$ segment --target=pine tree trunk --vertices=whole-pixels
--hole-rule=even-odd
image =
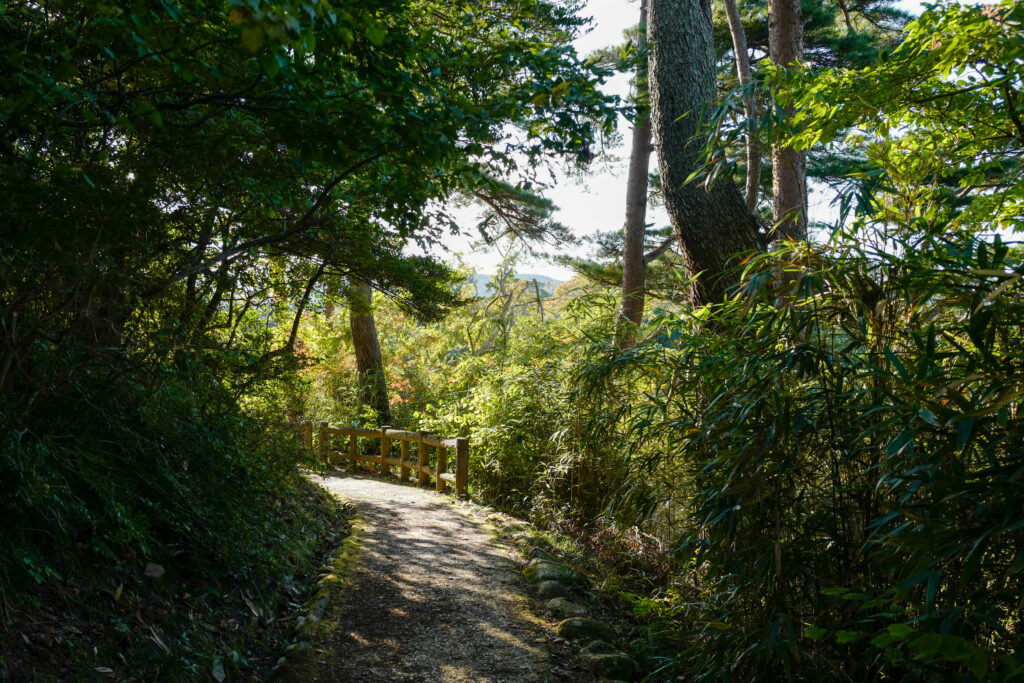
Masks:
[[[744,99],[745,116],[750,123],[746,139],[746,159],[747,163],[745,197],[748,210],[752,211],[756,208],[760,182],[760,152],[755,128],[753,124],[761,115],[751,90]],[[724,0],[733,48],[738,79],[742,88],[752,82],[750,62],[744,29],[738,9],[736,0]]]
[[[775,141],[772,151],[774,219],[776,226],[775,238],[801,240],[807,237],[806,154]],[[803,50],[803,30],[800,0],[769,0],[769,50],[772,63],[785,67],[801,60]]]
[[[362,403],[371,407],[377,414],[380,425],[389,425],[391,421],[389,404],[382,357],[372,310],[372,290],[369,284],[360,282],[349,284],[348,297],[350,313],[350,326],[359,380],[360,396]]]
[[[649,66],[652,127],[657,151],[666,207],[686,264],[691,273],[701,273],[690,294],[695,305],[721,301],[738,277],[730,269],[737,264],[733,258],[736,254],[762,248],[759,226],[734,185],[723,177],[708,191],[698,182],[683,184],[698,165],[700,153],[708,138],[699,122],[702,113],[715,96],[716,76],[714,57],[710,0],[649,0],[648,39],[651,48]]]
[[[644,252],[648,183],[652,136],[647,88],[647,65],[641,65],[636,76],[636,118],[632,133],[632,145],[626,192],[626,211],[624,227],[622,302],[621,312],[615,335],[617,347],[623,348],[633,343],[635,336],[635,328],[641,323],[644,307],[645,265]],[[640,33],[640,50],[646,48],[647,0],[641,0]]]

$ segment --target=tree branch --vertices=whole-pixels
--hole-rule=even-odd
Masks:
[[[334,188],[355,171],[383,156],[382,152],[361,160],[341,173],[327,184],[311,207],[287,229],[270,235],[265,235],[245,241],[189,268],[179,271],[170,277],[166,285],[195,273],[199,273],[220,262],[250,249],[283,240],[295,236],[320,225],[326,220],[326,215],[315,219],[315,214],[325,206]]]
[[[293,350],[301,320],[301,317],[308,302],[312,291],[315,285],[324,272],[325,264],[321,263],[307,285],[305,289],[296,312],[288,341],[284,348],[289,352]]]
[[[674,236],[670,236],[663,241],[660,245],[651,251],[646,253],[643,258],[643,262],[645,266],[657,259],[669,250],[675,240]]]

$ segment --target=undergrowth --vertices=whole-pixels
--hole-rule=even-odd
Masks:
[[[1021,506],[1021,327],[1024,274],[1020,248],[943,225],[861,225],[834,234],[828,245],[792,244],[746,259],[741,287],[724,303],[695,309],[660,297],[632,347],[617,350],[610,339],[616,308],[600,287],[589,287],[550,317],[521,313],[508,321],[468,315],[385,342],[394,355],[394,373],[437,366],[435,379],[402,396],[418,427],[471,437],[470,490],[475,498],[574,540],[578,562],[624,611],[654,681],[689,675],[698,680],[865,680],[1022,680],[1020,578],[1024,569]],[[460,341],[485,337],[493,327],[502,345],[470,354]]]
[[[5,405],[4,457],[0,459],[0,516],[4,521],[0,553],[0,678],[13,680],[111,677],[171,680],[263,678],[280,656],[294,608],[301,603],[323,556],[347,529],[340,503],[302,477],[297,466],[309,463],[288,429],[268,429],[269,419],[252,408],[242,410],[229,391],[197,369],[185,377],[180,369],[111,362],[100,376],[77,382],[68,390]],[[53,369],[61,360],[39,356]]]

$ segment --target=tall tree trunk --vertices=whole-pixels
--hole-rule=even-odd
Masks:
[[[774,211],[777,239],[787,238],[797,240],[806,239],[807,232],[806,154],[775,141],[772,151]],[[770,58],[775,65],[786,67],[801,60],[803,51],[803,30],[800,0],[769,0],[769,46]]]
[[[716,81],[710,0],[649,0],[648,39],[651,48],[649,66],[652,126],[662,181],[666,208],[688,269],[694,274],[701,273],[691,292],[691,300],[698,305],[722,300],[737,276],[725,273],[734,264],[731,259],[737,253],[762,247],[758,224],[734,185],[726,179],[719,179],[708,192],[699,182],[686,183],[687,178],[699,165],[701,152],[708,138],[701,123],[705,109],[715,96]]]
[[[390,424],[390,408],[387,393],[383,362],[372,310],[372,290],[369,284],[361,282],[352,282],[347,291],[350,313],[350,326],[359,380],[361,401],[374,409],[377,414],[380,426]]]
[[[760,183],[760,152],[754,122],[761,116],[751,89],[744,99],[744,113],[749,123],[746,141],[746,157],[747,163],[745,197],[747,208],[752,212],[756,207]],[[726,12],[733,48],[738,79],[741,87],[745,87],[752,82],[750,62],[744,29],[735,0],[724,0]]]
[[[632,132],[632,145],[626,192],[626,211],[624,227],[622,302],[620,318],[616,327],[616,345],[620,348],[631,345],[635,338],[635,327],[641,323],[644,306],[645,271],[644,250],[649,169],[652,138],[648,92],[648,76],[646,63],[638,67],[635,82],[636,117]],[[639,49],[646,50],[647,0],[641,0],[639,32]]]

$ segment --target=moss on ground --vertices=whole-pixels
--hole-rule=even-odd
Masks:
[[[299,616],[294,640],[286,647],[287,653],[280,661],[275,673],[275,679],[285,681],[305,681],[318,666],[308,656],[310,643],[325,641],[331,637],[339,622],[341,599],[353,585],[353,573],[362,551],[361,541],[364,525],[357,511],[353,508],[349,520],[349,532],[334,551],[330,563],[323,568],[327,571],[318,581],[312,597],[305,602]]]

